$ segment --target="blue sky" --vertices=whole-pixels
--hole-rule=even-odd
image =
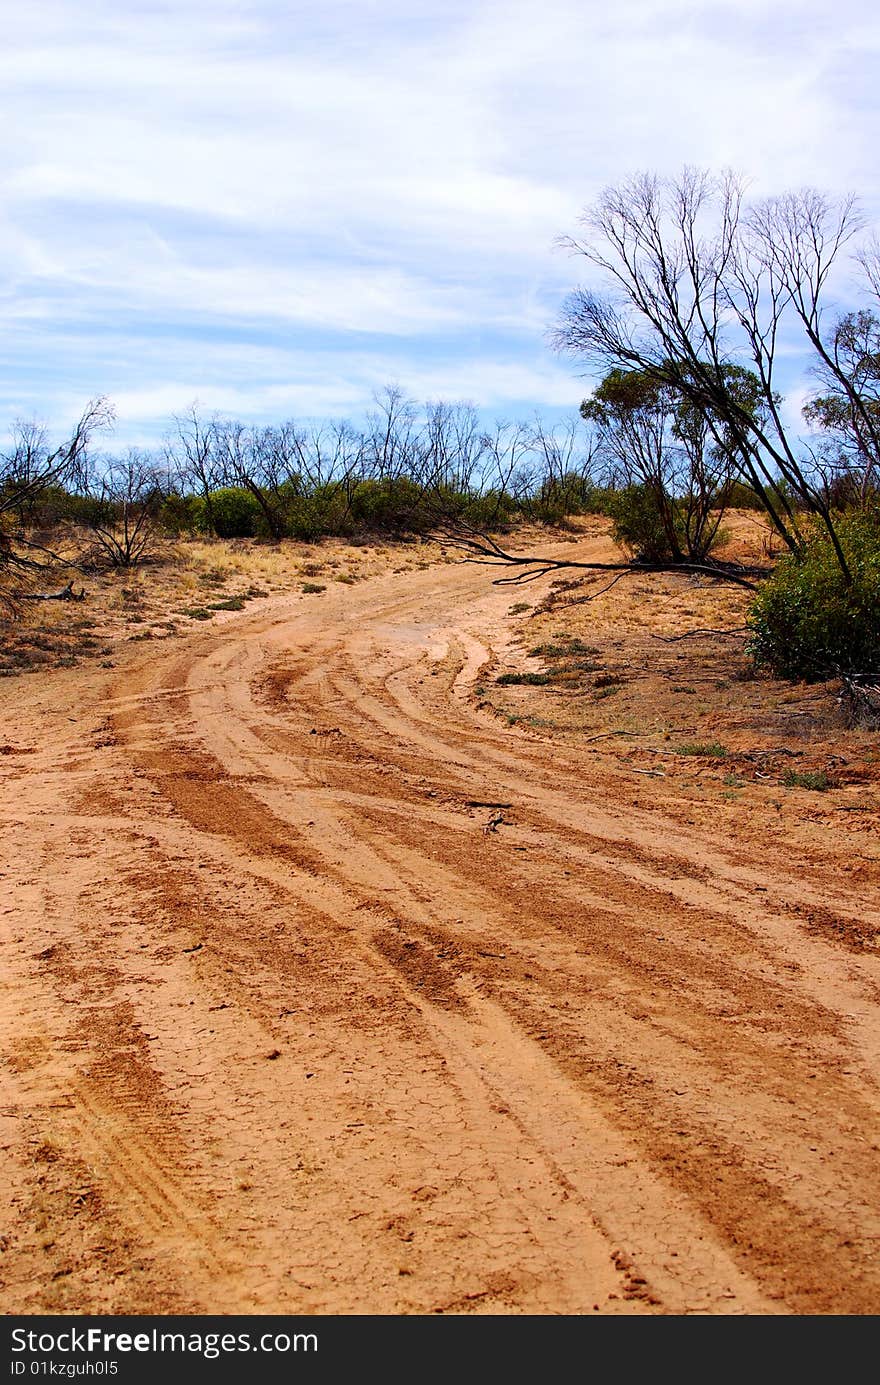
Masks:
[[[561,300],[586,269],[554,246],[602,187],[643,168],[674,174],[686,163],[741,171],[759,196],[806,185],[859,194],[869,218],[877,220],[879,11],[869,1],[625,0],[615,6],[595,0],[339,0],[233,3],[228,0],[35,0],[15,6],[6,0],[0,70],[2,138],[0,428],[15,417],[39,417],[61,430],[95,394],[115,401],[119,444],[157,440],[173,415],[198,398],[207,410],[265,422],[291,417],[362,417],[383,385],[395,381],[418,400],[468,399],[495,418],[575,408],[586,386],[545,342]]]

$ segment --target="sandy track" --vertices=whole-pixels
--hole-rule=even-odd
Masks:
[[[875,1313],[880,1309],[877,958],[806,929],[797,909],[806,901],[854,921],[879,920],[877,896],[744,824],[738,836],[659,797],[646,806],[610,757],[501,725],[470,694],[481,668],[507,645],[509,595],[489,586],[485,571],[461,565],[378,579],[307,602],[286,597],[171,647],[142,645],[115,670],[74,671],[3,687],[3,928],[4,1172],[14,1213],[2,1243],[5,1312],[650,1314]]]

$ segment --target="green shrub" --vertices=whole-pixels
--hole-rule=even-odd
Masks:
[[[235,595],[209,603],[207,609],[213,611],[239,611],[244,609],[246,604],[244,596]]]
[[[743,481],[732,481],[727,486],[724,493],[725,504],[728,509],[750,510],[764,512],[764,505],[759,495],[753,488]]]
[[[26,498],[23,506],[18,507],[21,520],[35,525],[50,527],[65,520],[75,521],[75,517],[78,506],[82,503],[82,498],[69,492],[61,486],[51,485]]]
[[[783,773],[782,780],[783,785],[788,788],[799,787],[814,791],[826,791],[830,786],[830,780],[825,770],[807,771],[798,771],[789,769]]]
[[[814,523],[802,555],[784,555],[753,601],[747,618],[751,633],[749,649],[755,663],[782,678],[817,682],[840,674],[875,674],[880,672],[880,506],[847,513],[838,519],[836,530],[853,578],[847,585],[827,531]]]
[[[288,536],[303,542],[312,542],[323,536],[327,531],[327,518],[326,507],[321,504],[314,495],[304,495],[290,498],[284,508],[284,528]]]
[[[729,752],[727,747],[717,742],[700,742],[683,744],[677,748],[677,753],[681,755],[720,759],[728,758]]]
[[[436,521],[436,516],[430,512],[426,495],[422,487],[406,477],[389,479],[368,479],[358,482],[351,499],[350,512],[352,520],[360,530],[391,533],[426,533]]]
[[[71,493],[66,494],[58,488],[55,493],[59,507],[56,517],[73,523],[91,527],[112,523],[115,516],[115,508],[112,502],[102,498]]]
[[[668,525],[665,521],[660,499],[655,489],[645,485],[627,486],[608,497],[608,512],[614,523],[613,535],[616,542],[636,559],[648,563],[668,562],[680,556],[685,544],[684,524],[674,502],[667,502],[673,533],[677,542],[678,554],[674,552]]]
[[[331,481],[306,492],[288,482],[278,488],[277,503],[285,532],[289,536],[304,542],[313,542],[326,535],[351,535],[354,527],[345,490],[341,485]]]
[[[247,490],[231,487],[215,490],[210,495],[210,505],[203,503],[199,517],[203,527],[212,526],[214,533],[221,538],[253,537],[258,531],[262,515],[259,503]]]
[[[517,685],[542,686],[548,684],[553,676],[549,673],[525,672],[527,673],[505,673],[496,678],[496,683],[503,686]]]
[[[456,495],[449,507],[452,513],[460,515],[462,519],[474,529],[496,531],[508,529],[517,513],[517,504],[514,498],[504,491],[492,489],[482,494],[476,495]]]
[[[559,643],[554,642],[544,643],[531,648],[528,652],[528,657],[560,658],[571,657],[578,655],[594,655],[598,652],[595,646],[588,645],[576,636],[562,636]]]
[[[587,478],[576,472],[567,472],[561,477],[545,481],[539,492],[522,507],[528,517],[543,523],[554,525],[563,524],[569,517],[587,512],[590,507],[590,499],[594,488]]]
[[[176,536],[187,533],[191,533],[203,527],[204,501],[194,495],[185,496],[172,493],[165,498],[158,513],[159,523],[165,531]]]
[[[585,493],[583,501],[583,513],[590,514],[611,516],[616,497],[619,493],[615,488],[611,487],[590,486]]]

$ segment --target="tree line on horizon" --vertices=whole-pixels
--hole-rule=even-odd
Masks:
[[[599,381],[570,418],[552,427],[536,418],[485,427],[472,403],[438,402],[418,406],[397,384],[384,389],[362,428],[343,421],[254,425],[191,408],[175,417],[162,449],[106,454],[95,446],[113,420],[112,406],[104,399],[91,402],[67,442],[53,451],[42,423],[17,423],[0,462],[0,566],[23,569],[41,560],[33,529],[74,522],[91,529],[103,561],[123,565],[144,559],[157,532],[314,539],[324,534],[461,532],[472,536],[503,531],[522,518],[557,524],[588,510],[610,514],[625,566],[653,570],[681,567],[736,576],[715,558],[725,507],[749,505],[763,513],[787,554],[759,590],[754,610],[755,654],[786,676],[821,676],[838,669],[880,678],[880,469],[880,244],[857,239],[865,228],[855,202],[808,190],[751,203],[735,177],[685,169],[676,180],[642,174],[605,191],[582,220],[582,235],[563,242],[590,265],[591,282],[565,300],[552,344]],[[796,340],[809,357],[812,389],[797,427],[777,386],[781,360]],[[853,247],[861,280],[858,301],[841,313],[828,300],[832,272],[845,249]]]

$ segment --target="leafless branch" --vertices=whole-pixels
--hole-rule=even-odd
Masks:
[[[508,566],[522,569],[518,573],[494,580],[494,585],[521,585],[551,573],[566,570],[613,572],[622,575],[634,573],[679,573],[700,575],[741,586],[749,590],[757,590],[756,578],[766,575],[764,568],[748,568],[737,564],[708,561],[703,563],[683,562],[665,562],[651,563],[634,560],[622,560],[615,562],[581,561],[567,558],[559,559],[543,555],[516,554],[503,549],[493,536],[481,533],[464,525],[440,527],[435,536],[467,553],[469,561],[482,563],[488,566]]]

